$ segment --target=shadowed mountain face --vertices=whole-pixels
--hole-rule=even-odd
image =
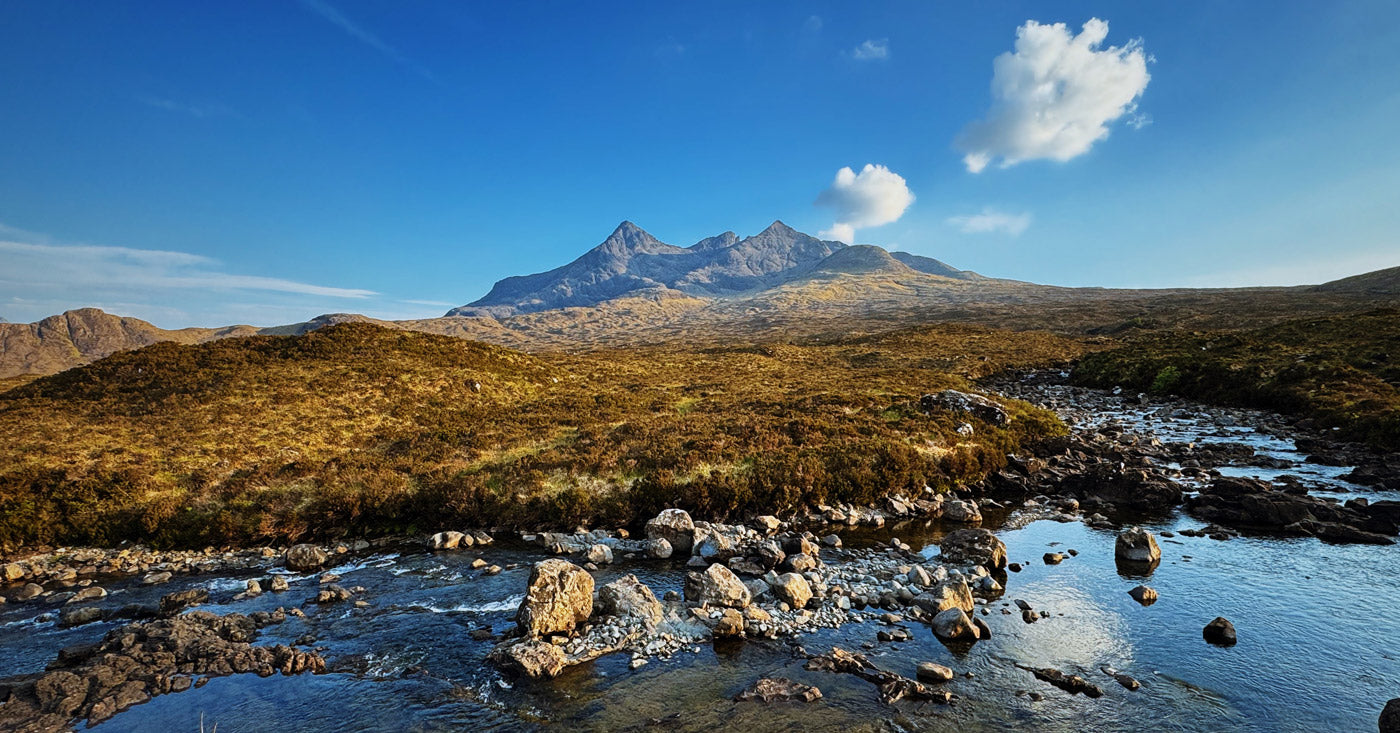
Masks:
[[[546,272],[501,280],[481,299],[448,312],[447,316],[489,316],[498,318],[560,308],[590,306],[621,297],[658,294],[669,290],[696,297],[721,298],[774,287],[824,268],[826,259],[837,256],[848,246],[840,242],[819,240],[776,221],[761,233],[741,240],[731,231],[683,248],[663,243],[630,222],[623,222],[604,242],[567,265]],[[939,261],[902,253],[904,265],[926,273],[963,279],[970,276]],[[882,250],[878,250],[891,265],[900,265]]]

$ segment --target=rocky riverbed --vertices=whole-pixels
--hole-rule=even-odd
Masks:
[[[1004,394],[1055,407],[1074,429],[1067,439],[1012,458],[1007,470],[951,496],[918,491],[868,507],[815,507],[805,514],[721,526],[667,511],[635,535],[603,530],[511,536],[472,529],[389,543],[162,555],[138,549],[54,551],[6,565],[0,620],[1,729],[59,729],[92,721],[99,730],[195,730],[202,718],[228,730],[534,729],[555,722],[583,729],[999,730],[1003,729],[1374,730],[1386,700],[1400,696],[1400,659],[1377,639],[1399,639],[1395,495],[1389,483],[1393,458],[1334,443],[1278,416],[1078,389],[1038,376],[994,385]],[[946,395],[930,400],[929,409],[988,410],[996,406]],[[146,647],[151,637],[178,640],[171,649]]]

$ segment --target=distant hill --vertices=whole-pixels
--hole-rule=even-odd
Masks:
[[[1357,292],[1381,295],[1400,295],[1400,267],[1394,267],[1332,281],[1315,287],[1317,291],[1334,292]]]
[[[818,239],[777,221],[760,233],[743,239],[728,231],[684,248],[666,244],[630,222],[623,222],[600,244],[568,264],[545,272],[502,279],[482,298],[435,318],[387,322],[356,314],[325,314],[305,322],[264,328],[240,326],[170,330],[87,307],[29,324],[0,323],[0,381],[58,372],[118,352],[165,341],[192,344],[233,336],[305,334],[332,325],[354,322],[477,340],[532,351],[688,342],[725,343],[825,338],[945,321],[1095,335],[1116,334],[1145,329],[1255,328],[1288,319],[1400,306],[1400,268],[1377,271],[1316,286],[1226,289],[1131,290],[1059,287],[988,277],[925,256]]]

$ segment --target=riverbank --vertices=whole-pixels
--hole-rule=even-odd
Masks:
[[[1083,390],[1034,380],[998,385],[1057,410],[1075,431],[1056,455],[1013,459],[1009,473],[952,495],[904,496],[885,506],[834,506],[740,526],[691,522],[691,548],[658,558],[663,532],[501,535],[490,545],[443,536],[392,545],[329,547],[318,569],[289,570],[280,552],[234,555],[245,566],[175,575],[163,586],[97,575],[108,597],[59,605],[51,597],[0,606],[0,643],[16,654],[6,673],[31,673],[53,660],[55,649],[121,628],[120,618],[64,627],[61,610],[88,604],[117,609],[197,588],[210,592],[200,609],[245,614],[292,605],[306,612],[260,632],[266,639],[324,656],[327,675],[262,682],[239,675],[140,704],[98,726],[111,731],[183,725],[197,708],[234,727],[243,714],[221,702],[250,690],[279,706],[258,715],[313,729],[479,726],[527,730],[550,720],[584,729],[644,728],[651,718],[672,729],[699,730],[737,720],[757,730],[794,726],[815,729],[943,728],[1131,729],[1145,720],[1195,729],[1323,728],[1329,719],[1371,725],[1400,682],[1397,661],[1372,653],[1364,640],[1400,634],[1384,610],[1400,600],[1385,570],[1399,560],[1392,546],[1327,542],[1276,527],[1226,526],[1191,517],[1191,501],[1221,480],[1260,480],[1294,497],[1340,507],[1360,499],[1384,508],[1388,493],[1349,481],[1352,468],[1309,462],[1292,425],[1278,416]],[[531,636],[511,635],[535,567],[545,557],[565,558],[593,580],[598,603],[572,631],[534,634],[575,663],[531,681],[518,664],[473,666]],[[1156,509],[1121,500],[1144,491],[1083,492],[1076,453],[1143,471],[1137,486],[1155,486],[1159,478],[1179,486],[1186,506]],[[949,517],[954,501],[965,521],[971,504],[1006,549],[1006,570],[945,556],[950,534],[979,525]],[[1145,572],[1115,562],[1115,538],[1133,522],[1155,532],[1163,558]],[[733,702],[761,679],[779,677],[822,691],[816,702]],[[621,621],[601,589],[620,585],[650,591],[660,611]],[[750,597],[744,609],[699,601],[727,597],[686,578],[729,567]],[[938,603],[964,604],[963,583],[973,604],[964,612],[978,638],[938,639]],[[1240,638],[1233,648],[1213,647],[1202,639],[1203,627],[1217,615],[1233,620]],[[1069,694],[1024,668],[1060,671],[1097,688],[1102,697]],[[358,700],[334,723],[313,700],[327,693]],[[923,662],[953,670],[951,681],[926,681],[916,673]],[[834,647],[869,658],[870,668],[832,663]],[[1127,593],[1142,585],[1156,590],[1158,601],[1144,606]],[[800,589],[789,575],[801,577],[812,596],[799,608]],[[270,577],[281,577],[289,590],[272,592]],[[1262,678],[1239,675],[1243,668],[1269,670]],[[264,593],[249,595],[247,580],[258,580]],[[1141,686],[1131,691],[1114,675],[1130,677]],[[1063,490],[1020,497],[1049,485]]]

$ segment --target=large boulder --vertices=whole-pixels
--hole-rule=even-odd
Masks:
[[[25,567],[18,563],[8,563],[3,566],[3,581],[6,583],[12,583],[24,579],[27,574]]]
[[[661,621],[663,614],[662,606],[648,586],[633,575],[630,574],[600,587],[598,594],[597,612],[602,615],[637,618],[654,625]]]
[[[980,565],[993,570],[1003,568],[1007,565],[1006,545],[990,531],[978,528],[957,530],[945,536],[940,543],[941,554],[945,562],[960,565]]]
[[[472,546],[472,540],[469,536],[457,531],[446,531],[433,534],[430,539],[431,545],[434,550],[454,550],[464,545],[468,547]]]
[[[966,613],[971,613],[975,608],[975,602],[970,589],[965,580],[960,576],[955,576],[933,586],[923,593],[915,597],[914,603],[928,613],[936,615],[950,609],[959,609]]]
[[[297,544],[289,548],[285,553],[284,564],[290,570],[300,572],[314,571],[322,568],[329,561],[329,555],[320,547],[310,544]]]
[[[567,665],[568,661],[565,652],[557,646],[538,639],[529,639],[515,643],[499,647],[491,652],[491,659],[509,673],[534,679],[548,679],[557,676]]]
[[[940,639],[945,641],[976,640],[980,637],[980,633],[966,613],[960,608],[950,608],[936,615],[932,622],[933,633]]]
[[[705,571],[688,573],[684,585],[684,596],[686,600],[704,606],[715,606],[744,609],[751,601],[751,593],[741,580],[728,568],[720,564],[712,564]]]
[[[690,554],[693,546],[695,526],[689,514],[684,510],[672,508],[664,510],[656,517],[647,522],[645,528],[648,539],[665,539],[670,545],[673,551],[683,556]]]
[[[1381,713],[1378,721],[1379,733],[1400,733],[1400,698],[1396,698],[1388,701]]]
[[[526,595],[517,612],[516,620],[523,635],[533,637],[569,632],[592,615],[594,584],[592,576],[581,568],[561,559],[551,558],[537,563],[532,570]]]
[[[794,609],[804,609],[813,595],[810,585],[804,576],[794,573],[787,573],[777,576],[770,584],[771,590],[776,597]]]
[[[1159,562],[1161,557],[1161,552],[1153,534],[1140,527],[1135,526],[1125,530],[1118,535],[1115,544],[1115,558],[1121,561],[1139,564],[1153,564]]]
[[[935,393],[923,395],[920,400],[920,408],[927,413],[948,412],[968,414],[992,425],[1003,427],[1009,424],[1009,418],[1006,410],[997,403],[980,395],[950,389]]]

